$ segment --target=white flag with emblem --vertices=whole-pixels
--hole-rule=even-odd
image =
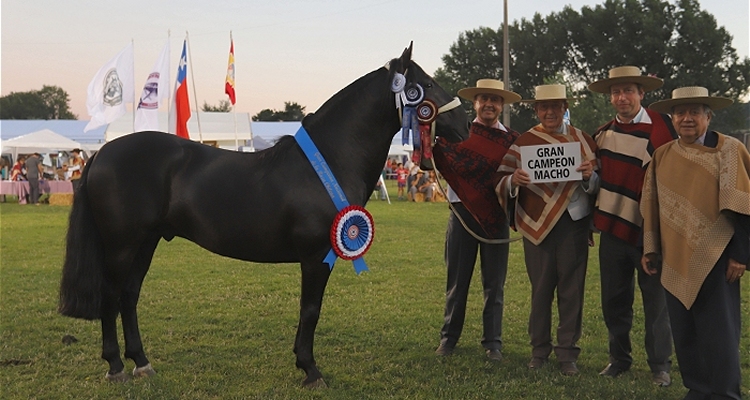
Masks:
[[[145,84],[136,110],[134,127],[135,131],[160,130],[158,116],[158,110],[161,105],[166,104],[165,100],[169,98],[170,94],[169,60],[170,54],[170,45],[168,40],[150,73]]]
[[[87,97],[87,109],[91,119],[84,129],[85,132],[103,125],[110,123],[126,113],[126,103],[132,103],[134,99],[133,65],[134,61],[132,42],[116,56],[105,64],[97,73],[88,86]]]

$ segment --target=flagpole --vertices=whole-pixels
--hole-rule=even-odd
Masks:
[[[238,152],[239,150],[238,134],[237,121],[236,109],[233,105],[234,123],[234,129],[235,143],[235,147]]]
[[[250,136],[250,148],[252,152],[255,152],[254,142],[252,128],[252,118],[250,117],[250,113],[247,113],[249,130]]]
[[[200,116],[198,106],[198,98],[197,93],[195,87],[194,76],[194,72],[192,62],[192,52],[190,48],[190,44],[189,35],[188,31],[186,31],[186,35],[188,50],[188,58],[189,60],[191,73],[190,73],[193,89],[195,100],[195,105],[196,115],[199,133],[199,139],[200,143],[203,143],[202,134],[202,130],[200,120]]]
[[[171,86],[171,82],[169,82],[167,89],[170,94],[170,101],[168,101],[167,113],[167,125],[166,132],[170,134],[170,117],[174,101],[174,96],[175,94]],[[171,62],[171,29],[168,29],[168,43],[170,43],[170,56],[168,62],[168,69],[170,72],[172,67]]]
[[[133,116],[132,123],[132,129],[134,133],[135,131],[135,127],[136,109],[137,107],[135,101],[135,93],[136,95],[135,88],[136,83],[135,74],[135,65],[134,58],[136,57],[133,57],[133,66],[132,70],[133,74],[133,88],[132,86],[133,94],[132,112]],[[131,38],[131,43],[134,50],[134,40],[135,39]]]
[[[504,90],[511,90],[509,79],[509,41],[508,18],[508,0],[504,0],[504,13],[503,36],[503,74]],[[506,104],[503,109],[503,124],[507,127],[510,123],[510,107]]]
[[[234,115],[235,145],[236,150],[239,151],[238,134],[237,119],[236,110],[236,106],[232,104],[232,110]],[[230,29],[230,42],[233,47],[233,41],[232,32]],[[232,83],[235,85],[235,89],[236,87],[236,81]],[[236,59],[235,62],[236,64]]]

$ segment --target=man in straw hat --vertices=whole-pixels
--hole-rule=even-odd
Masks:
[[[740,331],[740,281],[750,261],[750,154],[742,143],[733,138],[707,129],[715,110],[729,106],[733,100],[710,96],[704,87],[684,87],[673,90],[672,99],[655,102],[648,108],[671,114],[679,139],[657,149],[646,173],[640,208],[644,218],[644,246],[643,269],[650,275],[661,274],[661,281],[665,289],[676,353],[684,385],[689,389],[688,399],[741,398],[739,349]]]
[[[667,386],[672,382],[669,374],[671,367],[672,341],[664,291],[658,276],[649,277],[639,268],[642,251],[642,218],[638,207],[645,172],[655,149],[677,138],[669,116],[640,106],[645,93],[663,86],[663,81],[655,77],[642,75],[639,67],[623,66],[609,70],[609,78],[596,81],[588,86],[591,91],[609,95],[610,101],[616,112],[615,118],[598,129],[593,136],[598,146],[597,154],[600,164],[599,176],[601,183],[593,217],[594,227],[601,232],[599,252],[602,308],[605,323],[609,333],[609,363],[599,374],[603,376],[615,377],[630,369],[632,362],[630,333],[633,321],[634,277],[636,273],[642,297],[645,321],[645,348],[653,382],[660,386]]]
[[[436,351],[437,355],[450,355],[457,343],[462,332],[469,288],[477,255],[479,251],[484,296],[482,345],[488,358],[493,361],[502,361],[502,325],[504,301],[504,288],[508,261],[509,245],[484,243],[475,238],[467,229],[484,238],[505,239],[509,237],[508,220],[497,202],[494,192],[494,181],[497,169],[507,150],[519,134],[498,121],[504,105],[519,101],[522,97],[516,93],[505,90],[502,82],[494,79],[479,79],[474,87],[460,89],[457,95],[472,102],[477,115],[471,125],[469,138],[462,143],[450,143],[439,137],[433,152],[437,168],[450,185],[447,196],[452,205],[446,233],[445,256],[447,271],[446,304],[440,344]]]
[[[576,344],[581,335],[581,324],[583,317],[584,284],[587,264],[589,223],[592,195],[597,189],[595,144],[591,137],[580,130],[563,122],[563,117],[568,107],[565,85],[542,85],[536,87],[535,99],[524,102],[532,102],[540,123],[521,135],[507,152],[498,171],[502,177],[496,187],[497,198],[507,212],[514,226],[523,236],[525,261],[532,288],[529,327],[532,349],[532,358],[528,365],[529,369],[539,369],[546,363],[553,348],[551,332],[551,306],[557,289],[559,324],[557,330],[557,344],[554,349],[561,372],[569,376],[578,374],[576,362],[581,350]],[[580,143],[581,164],[575,169],[582,174],[582,180],[545,183],[533,183],[528,172],[524,170],[530,161],[521,161],[521,147],[528,146],[571,143]]]

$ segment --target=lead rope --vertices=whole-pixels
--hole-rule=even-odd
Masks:
[[[430,146],[434,148],[435,142],[435,121],[440,114],[461,106],[461,101],[457,96],[450,102],[437,108],[430,100],[425,100],[425,103],[420,104],[424,98],[424,92],[419,84],[415,84],[419,96],[408,96],[403,92],[406,88],[407,84],[404,70],[404,74],[395,73],[391,85],[391,89],[395,96],[395,103],[398,111],[399,121],[401,122],[403,131],[405,130],[401,109],[403,104],[405,110],[408,103],[412,106],[422,105],[426,106],[424,116],[421,112],[417,112],[419,122],[430,124]],[[470,229],[460,215],[455,209],[450,201],[448,201],[449,207],[466,231],[477,240],[483,243],[490,244],[507,244],[521,239],[521,237],[502,239],[488,239],[480,236]],[[447,192],[443,187],[439,179],[437,179],[438,186],[442,194],[447,198]],[[437,167],[430,151],[429,157],[425,158],[431,162],[433,168],[437,171]],[[434,114],[430,117],[425,114],[429,114],[429,107]],[[389,64],[387,63],[384,68],[389,69]]]
[[[457,218],[466,231],[477,240],[483,243],[490,244],[507,244],[521,239],[521,237],[510,238],[506,239],[488,239],[480,236],[471,229],[468,226],[450,201],[447,202],[451,211]],[[460,106],[460,100],[455,96],[453,101],[437,109],[437,115],[457,107]],[[436,142],[435,137],[435,120],[433,120],[431,130],[431,144],[433,148]],[[441,192],[447,201],[447,192],[443,187],[439,177],[437,180],[438,186]],[[436,171],[437,167],[433,157],[428,158]]]
[[[449,208],[459,221],[465,230],[473,237],[477,240],[483,243],[490,244],[508,244],[519,240],[523,237],[517,237],[505,239],[489,239],[482,237],[477,234],[470,228],[467,225],[463,219],[449,200],[448,202]],[[443,187],[439,179],[437,179],[439,189],[443,194],[447,200],[447,191]],[[431,159],[434,168],[437,170],[436,163],[435,165],[434,160]]]

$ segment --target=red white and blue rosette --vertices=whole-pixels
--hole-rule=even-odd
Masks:
[[[333,173],[322,155],[317,148],[304,127],[301,125],[294,137],[297,142],[323,184],[338,212],[332,224],[330,235],[331,248],[323,260],[332,271],[337,257],[352,261],[357,274],[369,270],[362,256],[366,253],[372,243],[374,235],[374,222],[372,216],[360,205],[350,205],[343,190],[339,185]]]
[[[331,228],[331,242],[333,249],[340,258],[347,260],[355,260],[361,257],[367,252],[371,245],[374,237],[374,222],[370,213],[362,207],[357,205],[351,205],[341,210],[335,218]]]

